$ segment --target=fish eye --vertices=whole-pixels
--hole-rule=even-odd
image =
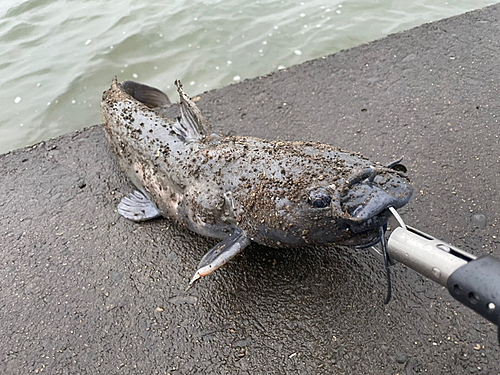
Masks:
[[[329,206],[331,202],[331,198],[328,194],[326,190],[323,188],[319,188],[311,191],[310,190],[308,202],[312,207],[317,208],[324,208]]]

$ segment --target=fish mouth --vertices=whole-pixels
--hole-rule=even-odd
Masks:
[[[356,233],[361,233],[385,226],[388,222],[385,213],[390,206],[397,209],[405,205],[409,200],[413,191],[412,187],[407,183],[407,178],[402,175],[396,174],[392,171],[388,172],[387,168],[378,168],[370,167],[354,176],[346,182],[346,190],[341,200],[342,211],[347,215],[348,224],[351,230]]]

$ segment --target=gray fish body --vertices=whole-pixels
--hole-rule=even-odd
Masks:
[[[166,118],[129,95],[114,81],[110,89],[104,93],[101,107],[106,137],[120,165],[137,188],[155,204],[162,216],[176,220],[199,234],[224,239],[236,231],[251,241],[273,247],[298,246],[308,244],[364,245],[379,237],[379,227],[384,224],[383,212],[390,206],[398,208],[407,203],[412,193],[408,180],[402,173],[373,163],[358,154],[348,152],[320,143],[268,141],[250,137],[235,136],[227,137],[214,135],[194,104],[181,92],[181,116],[176,122]]]

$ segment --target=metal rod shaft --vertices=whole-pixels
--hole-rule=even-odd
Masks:
[[[456,270],[476,257],[447,243],[417,230],[406,225],[406,229],[399,227],[394,230],[389,238],[387,246],[388,253],[391,258],[404,264],[430,279],[446,287],[449,276]]]

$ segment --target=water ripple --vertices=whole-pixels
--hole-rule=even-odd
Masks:
[[[243,79],[264,74],[363,43],[403,29],[493,3],[485,0],[439,2],[428,0],[410,2],[376,1],[313,1],[304,2],[266,1],[246,2],[239,0],[170,1],[168,6],[151,0],[138,2],[130,0],[117,3],[94,0],[5,0],[0,6],[0,40],[2,44],[2,61],[0,65],[0,100],[7,104],[0,116],[0,153],[100,122],[99,106],[102,92],[108,87],[113,76],[117,74],[120,80],[133,79],[160,87],[175,101],[174,79],[182,79],[190,95],[230,84]]]

